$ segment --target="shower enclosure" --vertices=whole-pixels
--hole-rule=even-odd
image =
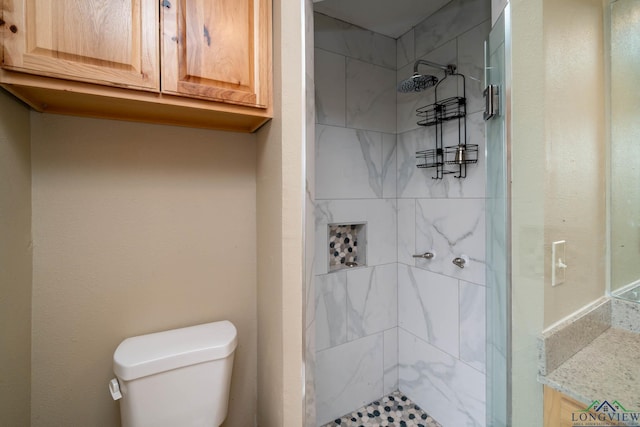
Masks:
[[[315,89],[315,147],[308,147],[307,169],[308,209],[312,209],[314,248],[308,251],[307,298],[306,399],[308,427],[320,426],[398,389],[446,427],[462,425],[508,425],[507,393],[508,343],[506,332],[508,319],[506,171],[505,119],[501,112],[484,127],[485,45],[489,65],[486,82],[504,86],[505,19],[501,18],[492,30],[489,0],[453,0],[396,38],[385,36],[321,13],[314,13],[314,76],[310,77]],[[418,77],[426,90],[397,93],[397,84],[417,71],[414,64],[419,64],[419,71],[443,80],[452,63],[466,78],[465,87],[446,88],[453,96],[466,97],[466,136],[459,142],[479,147],[477,164],[469,164],[465,179],[446,173],[439,179],[432,179],[432,170],[417,168],[416,152],[437,147],[433,127],[419,126],[416,110],[433,102],[435,78]],[[342,233],[349,232],[352,226],[362,226],[367,234],[358,234],[358,252],[366,253],[366,262],[349,258]],[[445,124],[442,129],[444,138],[457,138],[458,129]]]
[[[486,121],[487,148],[486,152],[487,172],[487,241],[487,327],[487,425],[495,427],[506,427],[510,425],[511,415],[510,400],[511,387],[509,377],[511,370],[511,341],[509,320],[511,315],[510,266],[508,255],[511,251],[510,240],[509,184],[510,180],[509,159],[510,148],[507,129],[507,116],[510,112],[506,94],[510,84],[509,53],[508,48],[510,29],[508,5],[493,27],[485,46],[486,86],[496,86],[497,98],[496,114]],[[491,95],[488,91],[485,96]]]

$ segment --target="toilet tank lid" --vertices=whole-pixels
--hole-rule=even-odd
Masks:
[[[127,381],[182,367],[224,358],[233,353],[237,345],[237,330],[229,320],[210,323],[138,336],[125,339],[117,348],[113,356],[114,364],[114,372],[119,378]]]

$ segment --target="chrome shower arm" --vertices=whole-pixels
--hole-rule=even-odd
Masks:
[[[455,73],[456,69],[456,66],[451,64],[447,65],[443,65],[432,62],[425,60],[419,59],[421,60],[417,60],[414,64],[414,74],[418,72],[418,66],[421,65],[425,65],[429,66],[433,68],[437,68],[445,71],[445,74],[449,75]]]

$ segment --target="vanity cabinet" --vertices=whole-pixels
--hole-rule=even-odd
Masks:
[[[585,410],[586,405],[573,399],[562,393],[548,386],[544,386],[544,427],[573,427],[577,425],[585,424],[585,421],[580,421],[579,414]],[[625,424],[619,423],[607,421],[607,426],[621,426]]]
[[[271,0],[4,0],[2,4],[0,31],[2,38],[2,68],[0,72],[0,85],[39,111],[253,132],[272,116],[271,73]]]
[[[552,388],[545,386],[544,389],[544,427],[573,427],[575,423],[572,419],[573,413],[581,411],[585,409],[585,405],[575,400]]]

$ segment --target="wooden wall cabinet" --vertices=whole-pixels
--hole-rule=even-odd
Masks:
[[[4,1],[3,19],[10,29],[4,29],[3,48],[3,67],[12,70],[40,75],[108,85],[119,85],[132,88],[160,91],[159,65],[158,12],[155,2],[141,0],[115,1],[24,0],[20,1]]]
[[[244,131],[254,131],[272,116],[271,71],[271,0],[1,0],[2,4],[0,27],[2,38],[2,66],[0,84],[38,111]]]
[[[267,58],[259,57],[269,51],[268,40],[264,35],[266,28],[260,29],[261,23],[268,21],[266,8],[260,8],[260,0],[199,0],[175,0],[174,5],[165,0],[162,15],[162,64],[162,92],[266,108],[268,97],[268,87],[266,83],[269,77],[266,67],[259,67],[260,63],[267,62]]]

